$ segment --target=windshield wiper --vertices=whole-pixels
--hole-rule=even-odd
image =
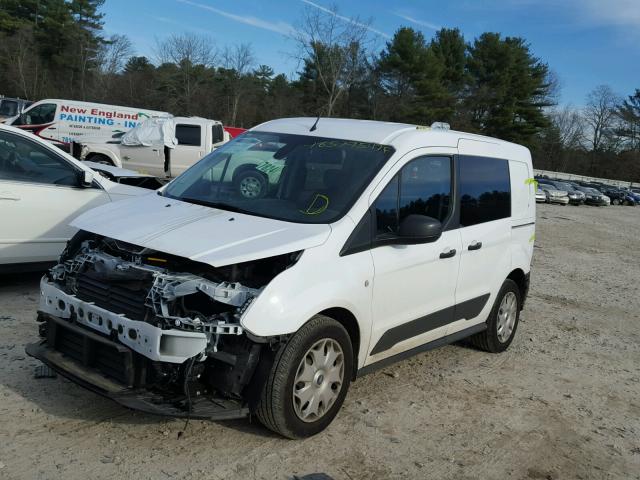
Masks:
[[[252,215],[256,215],[254,212],[221,202],[213,202],[200,199],[185,197],[177,197],[176,200],[183,201],[199,205],[223,210],[232,212]]]

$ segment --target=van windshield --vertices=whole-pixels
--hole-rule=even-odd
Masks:
[[[259,216],[300,223],[331,223],[343,216],[349,209],[375,175],[394,152],[393,147],[373,143],[298,135],[261,132],[246,132],[204,158],[169,184],[164,194],[168,197],[188,202]]]

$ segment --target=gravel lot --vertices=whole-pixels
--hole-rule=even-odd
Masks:
[[[537,236],[530,295],[514,342],[507,352],[496,356],[456,345],[429,352],[366,377],[353,384],[341,413],[328,431],[306,441],[288,441],[272,435],[255,421],[220,422],[192,421],[179,439],[184,422],[132,412],[62,379],[33,379],[36,362],[24,354],[24,345],[36,338],[36,312],[39,274],[0,278],[0,479],[63,478],[67,479],[106,478],[288,479],[313,472],[324,472],[335,479],[503,479],[640,478],[640,208],[624,207],[593,208],[539,205]]]

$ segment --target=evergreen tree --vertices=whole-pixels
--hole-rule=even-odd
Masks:
[[[625,140],[625,146],[632,150],[640,151],[640,89],[635,89],[635,93],[624,100],[617,110],[617,114],[621,122],[621,127],[617,130],[617,134]]]
[[[550,85],[548,78],[549,70],[547,65],[532,55],[524,39],[509,37],[502,39],[499,33],[483,33],[468,49],[467,70],[470,81],[465,103],[472,128],[485,134],[520,143],[529,143],[539,131],[548,125],[548,120],[544,114],[543,108],[553,104],[549,101]]]

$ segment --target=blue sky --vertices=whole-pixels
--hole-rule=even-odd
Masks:
[[[519,36],[528,40],[535,55],[547,62],[560,80],[561,104],[583,105],[586,94],[596,85],[608,84],[620,95],[631,95],[635,88],[640,88],[640,0],[393,0],[353,0],[336,2],[340,15],[371,20],[371,37],[380,50],[398,28],[405,25],[419,29],[428,39],[440,27],[458,27],[469,42],[484,31],[499,32],[506,36]],[[276,72],[294,76],[298,65],[292,54],[296,46],[286,37],[298,23],[304,8],[329,8],[333,3],[323,0],[282,0],[278,1],[242,0],[107,0],[103,9],[106,34],[127,34],[133,42],[137,54],[153,57],[155,42],[173,33],[191,32],[207,35],[220,47],[241,43],[251,43],[258,62],[272,66]]]

